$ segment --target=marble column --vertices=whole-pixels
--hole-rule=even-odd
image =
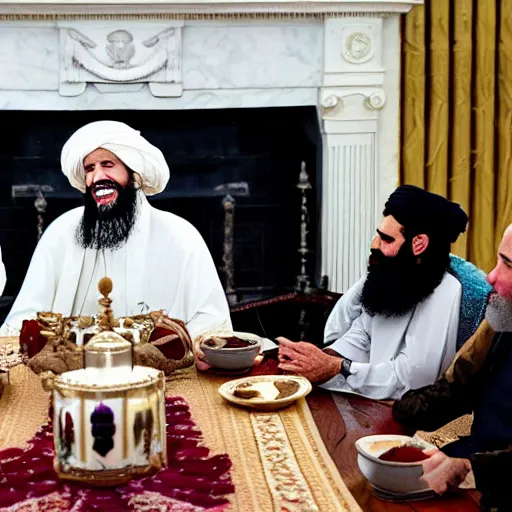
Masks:
[[[322,209],[322,253],[321,274],[328,276],[328,290],[343,293],[365,273],[370,244],[379,221],[384,201],[398,181],[398,152],[399,130],[398,126],[399,68],[399,34],[398,15],[385,18],[378,17],[350,17],[325,20],[325,37],[323,86],[319,89],[319,110],[323,140]]]

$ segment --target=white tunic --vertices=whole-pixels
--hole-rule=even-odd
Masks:
[[[6,282],[7,281],[6,274],[5,266],[2,259],[1,248],[0,249],[0,295],[2,295],[5,288]]]
[[[75,242],[75,232],[83,213],[83,207],[76,208],[60,216],[47,228],[35,250],[22,287],[0,331],[0,335],[11,334],[20,329],[24,319],[34,318],[39,311],[51,311],[69,315],[91,315],[97,313],[98,280],[105,275],[113,280],[112,303],[115,317],[162,309],[169,317],[184,320],[192,337],[208,330],[232,330],[228,303],[210,253],[201,235],[189,222],[171,213],[158,210],[149,204],[144,194],[138,193],[139,214],[132,232],[126,243],[119,250],[107,251],[85,250]]]
[[[442,281],[430,296],[410,312],[398,318],[372,317],[364,311],[360,303],[360,297],[365,277],[348,290],[336,304],[328,319],[324,334],[324,343],[335,342],[329,347],[352,361],[351,375],[346,379],[339,374],[320,386],[326,389],[352,393],[375,399],[398,399],[408,390],[431,384],[446,370],[455,356],[462,290],[460,282],[447,272]]]

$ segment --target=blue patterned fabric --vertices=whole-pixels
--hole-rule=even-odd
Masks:
[[[451,261],[449,271],[454,277],[458,279],[462,287],[462,295],[459,325],[457,340],[457,350],[471,337],[478,327],[484,317],[487,301],[492,288],[486,280],[486,274],[480,269],[466,260],[452,254],[450,256]]]

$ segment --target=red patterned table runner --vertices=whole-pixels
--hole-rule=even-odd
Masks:
[[[202,449],[194,454],[206,454],[205,447],[209,449],[207,460],[227,462],[226,453],[233,466],[215,480],[218,494],[198,493],[211,499],[213,507],[226,507],[231,511],[249,512],[318,511],[340,512],[361,510],[348,490],[322,441],[310,411],[304,398],[286,409],[272,413],[259,413],[232,406],[224,401],[218,392],[219,386],[231,378],[215,375],[197,374],[193,368],[187,371],[179,372],[168,379],[166,393],[169,397],[184,397],[189,408],[189,420],[197,425],[196,432],[200,441],[191,448]],[[43,391],[39,377],[23,365],[11,370],[11,382],[0,399],[0,448],[13,447],[26,447],[26,442],[33,437],[47,417],[49,395]],[[60,486],[44,475],[35,479],[38,484],[50,480],[38,496],[46,496],[46,501],[41,499],[31,510],[73,510],[108,510],[108,504],[120,511],[117,500],[123,498],[118,491],[103,490],[101,498],[97,493],[97,504],[90,501],[87,509],[84,504],[92,495],[81,490],[67,496],[51,491]],[[147,490],[141,488],[131,494],[130,507],[151,512],[166,510],[201,510],[199,501],[182,501],[183,496],[173,494],[169,497],[157,489]],[[254,369],[254,373],[276,374],[275,362],[268,361]],[[229,481],[228,474],[236,492],[229,493],[225,486]],[[196,484],[202,481],[200,475],[194,475]],[[126,489],[135,491],[134,482]],[[158,488],[159,474],[154,477]],[[16,470],[7,472],[22,471],[17,464]],[[24,507],[12,510],[29,510]],[[229,500],[229,504],[224,506],[224,500]]]
[[[225,496],[235,491],[230,475],[231,461],[226,454],[210,455],[210,449],[202,444],[202,434],[192,419],[188,405],[184,399],[175,397],[166,397],[168,467],[156,475],[132,481],[126,485],[106,490],[58,480],[53,468],[54,446],[51,425],[44,425],[29,442],[28,449],[10,448],[0,451],[0,510],[12,512],[36,510],[84,512],[92,510],[113,511],[127,510],[138,511],[180,511],[223,510],[230,503]]]

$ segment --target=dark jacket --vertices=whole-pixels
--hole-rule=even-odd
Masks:
[[[475,333],[458,352],[454,361],[445,374],[432,385],[410,391],[393,404],[393,415],[396,421],[413,430],[434,431],[460,416],[473,413],[479,406],[492,377],[501,363],[510,353],[511,348],[510,337],[506,341],[501,333],[495,333],[485,319]],[[482,510],[512,511],[512,493],[510,489],[512,482],[512,437],[510,442],[500,450],[478,452],[469,456],[475,478],[476,487],[482,494]]]

